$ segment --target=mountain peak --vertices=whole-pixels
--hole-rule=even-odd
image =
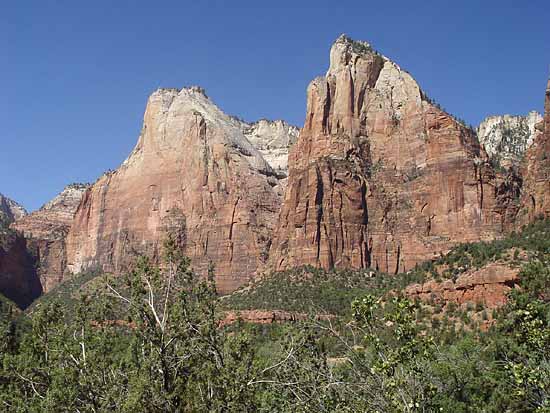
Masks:
[[[366,41],[357,41],[352,39],[343,33],[333,44],[330,51],[330,67],[328,73],[333,74],[353,63],[354,64],[359,58],[387,60],[382,56]]]
[[[7,222],[8,224],[27,215],[28,214],[24,207],[16,202],[0,193],[0,222]]]

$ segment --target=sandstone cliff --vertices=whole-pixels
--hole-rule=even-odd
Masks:
[[[67,239],[68,249],[68,268],[74,273],[96,266],[106,271],[116,271],[124,269],[136,254],[145,254],[158,259],[162,241],[169,233],[173,235],[198,272],[204,274],[211,263],[214,267],[218,287],[221,292],[231,291],[250,279],[266,259],[281,200],[274,187],[279,185],[278,174],[246,138],[242,122],[225,114],[197,87],[181,89],[159,89],[150,96],[145,112],[142,131],[135,149],[123,164],[117,170],[102,177],[87,191],[76,213],[75,220]]]
[[[27,213],[24,207],[23,207],[16,202],[5,196],[0,193],[0,224],[9,224],[16,220],[21,218],[28,214]]]
[[[526,153],[525,160],[522,171],[522,175],[524,180],[521,203],[521,209],[518,216],[517,224],[525,224],[540,216],[550,217],[550,78],[547,84],[545,96],[545,112],[543,121],[536,125],[536,133],[533,143]]]
[[[329,69],[326,76],[315,79],[308,87],[305,124],[289,155],[289,181],[271,251],[270,260],[272,268],[279,269],[308,264],[329,268],[335,266],[362,268],[370,266],[389,272],[406,271],[418,262],[431,258],[457,243],[497,238],[505,227],[519,189],[515,180],[497,176],[491,166],[473,131],[463,126],[451,116],[430,103],[410,74],[363,42],[355,42],[342,35],[331,48]]]
[[[495,164],[506,168],[514,166],[517,167],[521,163],[526,151],[531,145],[536,134],[535,125],[542,121],[542,117],[537,111],[531,111],[528,115],[524,116],[501,115],[488,117],[478,126],[477,131],[479,141]]]
[[[11,228],[22,234],[27,240],[28,245],[36,252],[38,260],[38,273],[43,291],[48,292],[56,285],[63,280],[66,266],[66,253],[65,238],[72,223],[75,212],[88,185],[78,184],[67,185],[60,194],[36,211],[19,219],[12,224]]]

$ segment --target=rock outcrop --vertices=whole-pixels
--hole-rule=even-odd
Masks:
[[[462,274],[455,280],[447,280],[442,282],[430,281],[423,284],[413,284],[404,289],[404,294],[411,299],[419,299],[425,302],[431,302],[445,306],[451,303],[461,306],[469,304],[480,304],[489,309],[498,308],[506,303],[508,293],[514,288],[519,288],[519,269],[502,263],[495,262],[487,265],[482,268]]]
[[[524,180],[522,193],[521,206],[517,221],[520,225],[528,223],[534,219],[540,217],[550,217],[550,78],[547,84],[545,95],[545,112],[543,121],[536,125],[536,134],[533,143],[526,153],[525,160],[522,171],[522,175]]]
[[[16,202],[5,196],[0,193],[0,224],[8,225],[14,221],[23,217],[28,214],[27,213],[24,207],[23,207]]]
[[[70,184],[62,192],[49,202],[36,211],[19,219],[12,224],[11,228],[22,234],[31,248],[36,252],[38,260],[38,273],[43,291],[47,292],[63,280],[67,261],[65,239],[73,220],[76,211],[84,193],[89,186],[84,184]]]
[[[238,311],[228,311],[220,321],[220,326],[225,326],[233,324],[239,321],[239,320],[246,323],[259,324],[268,324],[293,322],[304,321],[308,319],[308,314],[302,313],[297,313],[279,310],[242,310]]]
[[[542,121],[542,117],[537,111],[531,111],[528,115],[524,116],[501,115],[488,117],[478,126],[477,131],[478,137],[481,144],[491,159],[499,166],[506,168],[519,166],[524,156],[526,151],[532,144],[536,134],[535,125]]]
[[[390,273],[406,271],[416,264],[447,250],[456,243],[492,239],[499,236],[508,224],[519,189],[514,179],[507,180],[495,173],[477,139],[474,131],[464,126],[429,101],[411,76],[397,65],[371,48],[368,43],[354,41],[342,35],[331,48],[330,67],[326,76],[315,79],[308,87],[306,122],[289,154],[289,180],[270,256],[270,263],[273,270],[308,264],[329,268],[334,266],[361,268],[370,266]]]
[[[135,149],[118,169],[101,177],[86,193],[76,213],[75,219],[67,239],[69,270],[75,273],[94,267],[116,272],[122,270],[140,253],[156,259],[162,254],[162,242],[170,233],[177,240],[184,253],[191,258],[193,268],[204,275],[210,265],[214,265],[218,289],[223,293],[231,291],[251,279],[266,259],[281,200],[274,187],[280,184],[277,173],[247,139],[240,121],[225,114],[207,97],[202,89],[194,87],[181,89],[160,89],[152,94],[147,103],[142,131]]]

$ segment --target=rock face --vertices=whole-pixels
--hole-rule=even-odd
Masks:
[[[67,238],[68,268],[74,273],[95,267],[108,271],[118,271],[124,269],[136,254],[146,254],[157,259],[161,253],[162,240],[172,233],[198,273],[205,274],[210,264],[214,265],[218,289],[222,292],[232,291],[251,278],[266,259],[281,200],[274,187],[279,184],[277,174],[245,136],[241,122],[225,114],[197,87],[178,90],[164,88],[153,93],[148,100],[142,131],[135,149],[123,164],[117,170],[102,177],[87,191],[76,213],[75,220]]]
[[[512,288],[517,288],[519,284],[519,269],[510,267],[501,263],[491,263],[480,269],[468,272],[459,276],[455,281],[449,280],[442,282],[431,281],[423,284],[414,284],[407,287],[404,291],[405,295],[412,299],[418,298],[423,301],[446,305],[452,302],[460,306],[467,304],[481,304],[490,309],[499,307],[505,304],[507,300],[507,295]]]
[[[479,140],[489,156],[496,164],[506,168],[520,165],[526,151],[532,144],[536,134],[535,125],[542,121],[542,117],[537,111],[531,111],[527,116],[514,116],[510,115],[492,116],[485,119],[479,126],[477,130]]]
[[[550,217],[550,78],[547,84],[545,96],[545,113],[543,121],[536,125],[536,134],[533,143],[526,153],[524,166],[522,172],[524,179],[521,204],[521,208],[517,222],[521,224],[527,223],[538,217]]]
[[[299,129],[281,120],[273,121],[263,119],[259,121],[251,124],[244,124],[243,127],[244,134],[253,146],[258,150],[273,169],[279,176],[286,178],[288,174],[288,159],[289,149],[298,137]]]
[[[27,244],[27,240],[22,236],[11,230],[0,228],[0,293],[14,302],[21,308],[25,308],[32,303],[32,301],[40,296],[42,292],[41,284],[35,269],[37,259]]]
[[[330,67],[326,76],[312,80],[307,93],[307,110],[305,124],[289,155],[289,180],[270,256],[271,268],[280,269],[306,264],[329,268],[335,266],[361,268],[370,266],[389,272],[405,271],[416,264],[448,249],[456,243],[492,239],[500,235],[514,211],[508,212],[519,193],[516,181],[496,175],[474,133],[428,101],[413,78],[397,65],[372,49],[367,42],[355,42],[342,35],[331,48]]]
[[[63,280],[67,260],[65,239],[73,220],[76,211],[84,193],[89,186],[82,184],[73,184],[68,186],[57,196],[38,210],[12,223],[11,228],[23,234],[29,245],[37,253],[38,261],[38,273],[43,291],[47,292]]]
[[[26,239],[21,235],[10,229],[9,225],[17,219],[24,217],[27,213],[24,208],[12,200],[0,194],[0,293],[14,302],[21,308],[25,308],[36,298],[41,294],[42,290],[38,277],[35,270],[36,261],[36,257],[32,250],[28,247]]]
[[[9,224],[16,220],[21,218],[28,214],[27,213],[24,207],[23,207],[16,202],[6,197],[0,193],[0,223]]]

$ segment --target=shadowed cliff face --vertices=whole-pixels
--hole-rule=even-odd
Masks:
[[[21,308],[25,308],[29,305],[42,294],[42,287],[35,267],[37,260],[33,253],[29,250],[26,239],[20,235],[8,230],[4,230],[0,228],[0,293],[14,302]]]
[[[511,207],[519,192],[518,182],[512,177],[497,177],[490,165],[473,132],[427,101],[413,78],[394,63],[372,50],[367,43],[353,41],[343,36],[333,46],[330,53],[330,67],[326,76],[314,80],[308,88],[306,121],[300,135],[289,156],[289,180],[270,256],[271,267],[278,269],[307,264],[325,267],[346,266],[358,268],[371,266],[387,272],[405,271],[421,261],[432,257],[460,242],[492,239],[500,235],[513,211]]]
[[[224,114],[198,88],[180,90],[157,90],[149,99],[144,117],[144,124],[139,141],[132,153],[119,169],[100,178],[85,195],[77,213],[67,240],[68,268],[74,273],[93,266],[108,271],[123,270],[139,254],[146,254],[154,258],[160,257],[162,240],[172,233],[198,273],[205,274],[210,263],[214,266],[218,288],[223,292],[231,291],[250,279],[266,258],[272,232],[280,205],[280,197],[273,188],[279,184],[274,171],[244,136],[241,122]]]
[[[75,212],[88,186],[81,184],[70,184],[64,190],[53,199],[38,210],[17,220],[10,227],[21,233],[32,250],[36,252],[38,260],[37,265],[37,270],[44,293],[49,291],[64,279],[66,264],[66,251],[65,238],[72,223]]]
[[[533,220],[534,218],[543,216],[550,217],[550,78],[547,84],[545,96],[545,112],[543,121],[536,125],[536,133],[533,144],[527,151],[523,167],[522,174],[524,177],[524,186],[522,194],[521,207],[518,217],[517,224],[525,224]]]

